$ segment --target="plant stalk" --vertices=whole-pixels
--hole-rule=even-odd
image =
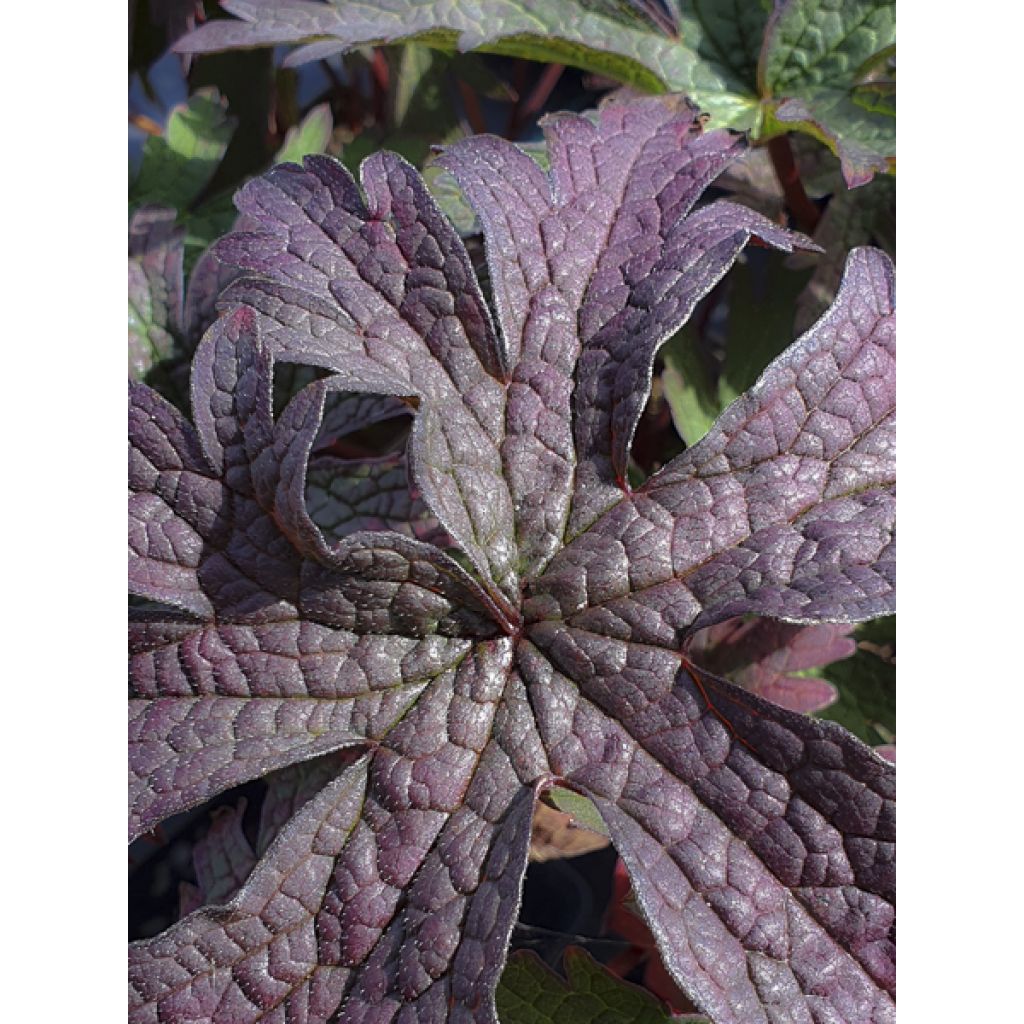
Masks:
[[[802,182],[789,139],[789,135],[780,135],[768,141],[768,150],[778,179],[783,190],[787,205],[798,228],[807,235],[812,236],[820,218],[820,210],[807,195]]]

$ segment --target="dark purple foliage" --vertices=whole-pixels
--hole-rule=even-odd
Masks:
[[[839,726],[787,711],[691,664],[684,645],[698,629],[750,612],[801,623],[858,621],[894,610],[894,274],[887,256],[864,248],[851,254],[835,305],[691,448],[634,491],[625,482],[631,438],[648,393],[655,351],[729,267],[751,235],[787,251],[807,241],[728,201],[692,206],[743,144],[723,131],[703,133],[691,107],[675,99],[643,99],[606,104],[596,120],[566,115],[547,120],[550,175],[512,145],[487,136],[460,142],[443,155],[484,224],[497,327],[460,241],[411,167],[387,152],[363,163],[360,189],[336,161],[318,157],[272,170],[237,195],[247,225],[215,247],[218,259],[245,272],[223,295],[224,313],[200,342],[192,368],[193,424],[144,385],[130,385],[130,589],[171,610],[137,612],[131,624],[131,835],[245,780],[346,747],[356,756],[295,813],[228,905],[200,909],[161,935],[130,947],[131,1021],[494,1021],[494,992],[517,911],[537,794],[556,780],[590,798],[604,818],[671,975],[716,1022],[827,1020],[859,1024],[894,1020],[894,768]],[[336,525],[318,511],[312,488],[329,486],[332,466],[318,464],[318,440],[412,407],[416,414],[405,455],[373,470],[381,487],[341,489],[347,510]],[[273,366],[280,360],[329,369],[273,419]],[[380,501],[406,463],[416,495]]]

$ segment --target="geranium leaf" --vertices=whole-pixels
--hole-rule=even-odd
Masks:
[[[836,5],[814,0],[788,0],[776,7],[767,27],[757,73],[762,96],[766,97],[767,134],[799,128],[821,139],[840,157],[847,185],[851,188],[868,182],[875,173],[893,170],[895,159],[895,111],[858,100],[859,77],[864,66],[875,54],[895,43],[895,5],[893,0],[857,0]]]
[[[551,167],[547,175],[517,148],[492,136],[456,144],[438,162],[454,174],[484,224],[490,273],[506,347],[516,366],[509,388],[510,418],[502,452],[519,518],[519,547],[530,571],[543,566],[560,544],[621,497],[629,446],[648,391],[656,347],[688,317],[698,299],[718,281],[753,232],[780,248],[791,249],[800,239],[745,208],[722,202],[690,214],[693,204],[710,181],[740,150],[740,141],[722,130],[703,134],[694,108],[684,103],[606,104],[596,122],[565,114],[544,125]],[[689,134],[689,145],[679,145],[680,132]]]
[[[868,110],[859,105],[846,93],[834,90],[811,92],[803,96],[786,99],[765,114],[769,132],[800,130],[812,135],[827,145],[840,159],[847,188],[854,188],[870,181],[876,173],[887,173],[895,171],[895,117]]]
[[[769,23],[758,71],[767,95],[781,95],[797,93],[809,88],[825,87],[839,79],[854,80],[866,61],[893,41],[895,29],[895,11],[891,0],[856,0],[839,4],[829,4],[816,0],[788,0],[777,7]]]
[[[516,148],[483,137],[448,153],[484,225],[502,334],[499,339],[462,243],[409,165],[385,154],[363,164],[360,187],[332,160],[276,168],[241,191],[238,204],[250,223],[217,245],[218,258],[243,270],[192,360],[192,422],[140,383],[130,387],[130,589],[162,607],[131,611],[132,833],[235,784],[337,752],[323,789],[297,811],[228,905],[203,909],[132,951],[132,1021],[495,1021],[495,992],[518,905],[537,796],[554,786],[590,800],[616,843],[672,978],[719,1024],[826,1015],[845,1024],[894,1019],[893,768],[838,725],[789,712],[692,664],[684,644],[699,628],[754,613],[805,623],[861,621],[894,608],[894,268],[879,250],[854,250],[835,303],[696,444],[634,490],[620,476],[657,345],[729,265],[752,230],[781,248],[801,241],[738,207],[716,203],[690,213],[702,189],[739,147],[702,126],[679,100],[617,98],[594,120],[564,116],[548,123],[549,174]],[[410,413],[408,514],[431,513],[445,530],[445,549],[417,538],[417,517],[395,530],[373,520],[370,497],[353,505],[362,529],[349,533],[311,515],[310,489],[331,470],[351,486],[352,466],[329,452],[368,425]],[[282,362],[326,370],[274,415],[274,366]],[[299,782],[286,778],[278,807],[300,806]],[[367,473],[400,471],[397,450]],[[543,488],[559,512],[544,519]]]
[[[256,848],[258,855],[262,856],[280,832],[297,813],[329,783],[360,757],[358,749],[350,748],[281,769],[266,776],[267,790],[260,809],[260,818]]]
[[[355,534],[329,548],[305,511],[302,484],[280,474],[274,454],[287,466],[292,444],[274,443],[281,429],[270,421],[271,363],[257,348],[239,343],[252,316],[245,310],[217,324],[197,351],[192,379],[197,433],[174,408],[140,384],[132,388],[130,410],[130,584],[137,595],[173,604],[201,620],[141,618],[132,633],[132,835],[137,834],[167,815],[270,770],[363,739],[392,724],[427,681],[465,653],[466,640],[428,639],[433,632],[463,632],[448,616],[454,609],[444,594],[460,594],[459,606],[480,605],[467,576],[438,550],[393,533]],[[360,637],[371,626],[383,635]],[[307,428],[311,444],[317,423]]]
[[[387,43],[410,39],[448,50],[480,50],[537,60],[569,63],[650,89],[663,88],[666,77],[700,73],[694,53],[677,47],[647,21],[623,8],[590,6],[570,0],[541,6],[515,0],[493,4],[483,19],[478,5],[462,0],[442,8],[415,0],[396,0],[371,7],[342,2],[324,4],[302,0],[227,0],[221,5],[240,20],[211,21],[175,45],[180,52],[213,52],[232,48],[308,42],[322,36],[337,41],[334,51],[371,43]],[[309,48],[301,55],[305,59],[318,59],[325,50]]]
[[[825,317],[767,369],[753,390],[730,407],[707,436],[632,493],[555,557],[525,603],[529,618],[563,620],[572,625],[651,643],[676,645],[688,631],[748,611],[796,621],[856,621],[892,612],[894,561],[894,281],[891,263],[880,251],[860,249],[851,254],[836,303]],[[643,561],[630,553],[642,538]]]
[[[462,0],[442,5],[423,0],[388,0],[371,6],[347,0],[223,0],[222,6],[237,18],[210,21],[176,43],[179,52],[194,53],[293,43],[301,44],[285,60],[290,66],[369,44],[413,43],[446,52],[477,50],[581,67],[648,92],[675,91],[687,94],[721,126],[747,130],[764,139],[793,128],[813,135],[841,156],[849,187],[866,182],[875,172],[893,169],[895,82],[864,79],[878,53],[889,54],[896,38],[893,0],[849,0],[841,4],[816,0],[788,0],[775,8],[759,0],[693,0],[685,4],[586,2],[582,0]]]
[[[239,210],[262,220],[263,231],[230,235],[215,250],[220,259],[261,275],[235,282],[224,301],[246,304],[260,313],[260,329],[284,358],[342,370],[347,388],[414,396],[422,403],[410,447],[414,479],[447,532],[507,594],[517,589],[511,503],[502,474],[498,444],[504,395],[500,380],[505,364],[467,254],[453,228],[437,209],[417,173],[393,154],[379,154],[363,163],[362,182],[368,193],[367,206],[350,176],[338,164],[323,158],[307,158],[305,171],[285,165],[250,183],[238,195]]]
[[[692,666],[673,651],[573,634],[555,650],[522,653],[519,663],[536,702],[552,769],[581,789],[595,803],[630,874],[632,886],[669,970],[686,991],[718,1023],[766,1019],[769,1007],[796,1016],[807,1011],[807,999],[828,1007],[842,1020],[894,1019],[894,823],[894,778],[881,759],[843,730],[782,710]]]

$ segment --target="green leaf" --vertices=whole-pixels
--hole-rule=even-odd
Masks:
[[[478,0],[452,0],[443,4],[409,0],[383,0],[373,6],[351,0],[336,0],[318,7],[304,6],[301,18],[270,5],[246,8],[243,20],[208,22],[177,44],[182,51],[196,53],[283,43],[337,43],[340,49],[405,43],[441,51],[446,58],[470,50],[569,65],[598,73],[647,92],[684,92],[711,117],[712,126],[748,130],[759,140],[790,130],[810,133],[840,155],[850,186],[868,181],[877,170],[891,170],[894,158],[894,89],[858,77],[875,71],[874,57],[886,64],[895,39],[894,0],[787,0],[772,12],[771,0],[696,0],[649,4],[623,0],[550,0],[542,4],[520,0],[492,0],[483,19]],[[408,56],[410,66],[399,77],[396,111],[399,121],[412,123],[413,93],[401,81],[407,75],[412,83],[420,82],[427,60],[422,52]],[[296,53],[296,64],[322,51],[315,46]],[[454,73],[467,77],[455,56]]]
[[[857,102],[853,94],[832,90],[823,90],[803,96],[787,99],[773,108],[766,108],[761,137],[767,138],[789,130],[798,130],[811,135],[829,147],[840,159],[844,178],[848,187],[853,188],[866,183],[877,173],[895,172],[895,117]]]
[[[157,203],[183,209],[192,202],[209,182],[222,159],[235,130],[236,121],[226,113],[226,105],[215,88],[199,89],[188,101],[172,110],[163,136],[148,138],[144,146],[141,166],[137,178],[129,191],[132,204]]]
[[[503,1024],[610,1024],[627,1021],[631,1024],[667,1024],[674,1019],[652,995],[641,988],[621,980],[581,949],[569,946],[565,952],[563,962],[566,978],[562,978],[548,967],[534,953],[522,951],[510,957],[497,989],[496,1000],[499,1018]],[[704,1019],[689,1017],[695,1023]]]
[[[591,801],[585,797],[571,790],[558,786],[554,786],[545,792],[545,798],[557,809],[570,815],[573,819],[576,825],[605,836],[609,835],[607,828],[601,816]]]
[[[868,182],[875,173],[895,169],[895,83],[880,96],[878,87],[862,82],[863,77],[889,61],[895,42],[895,0],[788,0],[777,9],[768,24],[758,70],[759,89],[765,100],[765,120],[760,133],[765,139],[790,129],[809,133],[830,147],[840,158],[849,188]]]
[[[707,354],[693,317],[661,350],[664,367],[662,384],[676,430],[690,447],[699,440],[728,405],[751,387],[769,363],[794,340],[792,311],[810,276],[810,270],[795,271],[772,259],[753,262],[749,257],[735,265],[724,286],[727,290],[721,301],[726,316],[722,332],[723,355],[717,360]]]
[[[722,368],[718,383],[718,402],[722,410],[751,387],[772,360],[794,341],[793,311],[796,300],[806,286],[810,275],[806,272],[794,271],[777,259],[764,260],[756,269],[749,258],[745,262],[737,265],[729,281],[728,304],[728,327]]]
[[[329,104],[325,103],[311,109],[302,122],[288,130],[282,145],[274,157],[273,164],[290,162],[300,164],[304,156],[324,153],[330,143],[333,131],[333,121]]]
[[[890,616],[859,625],[854,634],[858,644],[857,652],[851,657],[828,666],[816,673],[833,683],[839,691],[839,700],[816,716],[838,722],[871,746],[894,742],[896,727],[895,691],[896,679],[895,657],[896,635],[896,616]]]
[[[552,0],[542,4],[505,0],[490,5],[484,19],[477,0],[454,0],[440,5],[411,0],[392,0],[372,6],[343,0],[335,0],[314,15],[308,11],[299,24],[268,7],[247,11],[245,22],[209,22],[176,45],[185,52],[206,52],[279,43],[306,43],[321,39],[337,39],[347,50],[362,46],[412,42],[449,52],[474,50],[572,66],[604,75],[647,92],[685,91],[721,124],[748,128],[757,118],[757,100],[750,71],[752,56],[757,46],[757,29],[765,17],[761,0],[728,0],[724,13],[708,0],[693,5],[694,13],[674,28],[668,17],[654,18],[638,6],[612,0]],[[735,13],[742,32],[753,33],[748,39],[728,23]]]
[[[675,428],[689,447],[706,434],[721,411],[721,407],[711,373],[701,356],[698,345],[698,335],[691,319],[661,350],[664,366],[662,385]]]
[[[820,88],[852,87],[866,62],[895,40],[895,3],[891,0],[789,0],[778,8],[766,33],[759,71],[762,96],[805,95]]]
[[[680,6],[680,38],[694,48],[702,60],[719,69],[724,78],[735,84],[735,91],[741,95],[757,97],[757,69],[760,51],[771,5],[752,0],[692,0],[689,4]]]

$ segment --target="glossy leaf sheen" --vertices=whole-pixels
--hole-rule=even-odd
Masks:
[[[630,872],[634,890],[672,976],[716,1022],[824,1019],[884,1022],[894,1019],[894,769],[839,726],[786,711],[690,664],[683,645],[697,629],[749,612],[805,623],[859,621],[894,608],[894,332],[892,264],[874,249],[853,252],[835,305],[689,450],[634,492],[620,473],[649,384],[653,351],[729,266],[752,232],[785,249],[806,242],[731,204],[692,205],[739,147],[723,132],[702,133],[691,109],[675,100],[618,100],[592,120],[566,116],[549,122],[550,174],[510,145],[488,137],[461,143],[444,158],[476,207],[486,234],[499,323],[493,326],[461,242],[409,165],[385,154],[363,164],[363,194],[336,163],[320,158],[273,170],[240,191],[248,226],[217,245],[218,258],[243,270],[193,361],[191,423],[141,384],[130,389],[130,578],[133,592],[177,610],[137,614],[131,628],[131,833],[247,779],[346,748],[355,753],[290,820],[229,904],[200,909],[160,936],[131,946],[131,1021],[495,1021],[495,990],[516,915],[538,793],[558,782],[595,805]],[[406,456],[425,511],[445,529],[452,547],[440,549],[361,506],[355,533],[311,518],[317,439],[361,418],[397,411],[352,394],[403,396],[417,410]],[[333,374],[301,390],[275,422],[270,397],[276,359],[325,367]]]

